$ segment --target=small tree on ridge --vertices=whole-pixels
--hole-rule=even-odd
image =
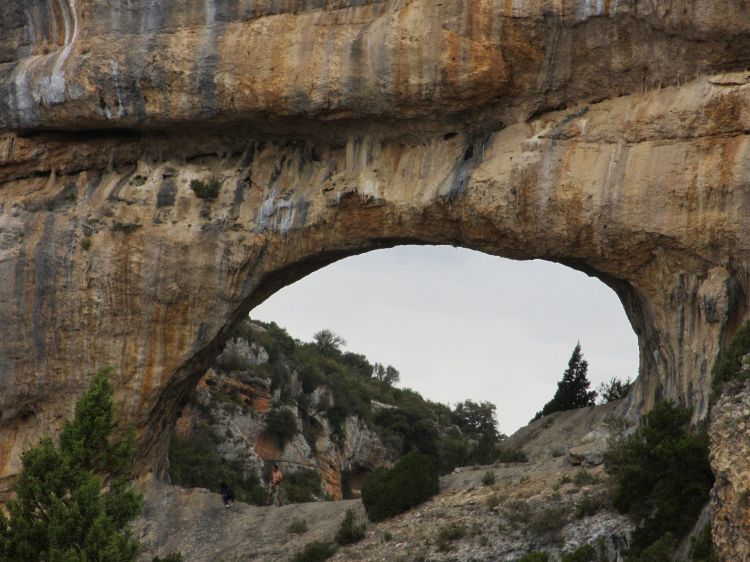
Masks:
[[[590,383],[587,377],[588,362],[582,357],[580,342],[578,342],[569,360],[568,367],[565,371],[562,378],[558,383],[558,388],[552,400],[545,404],[541,412],[537,413],[534,420],[554,412],[575,409],[595,405],[596,391],[589,391]]]

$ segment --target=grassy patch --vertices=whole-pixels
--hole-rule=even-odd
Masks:
[[[582,496],[577,503],[575,509],[575,518],[578,519],[591,516],[595,514],[604,508],[606,504],[605,497],[601,494],[589,494],[587,493]]]
[[[347,510],[335,537],[336,542],[341,545],[346,545],[358,542],[364,538],[366,526],[365,524],[356,524],[354,512],[351,508]]]
[[[291,562],[321,562],[328,559],[335,554],[336,549],[334,544],[328,541],[315,541],[308,544],[299,552],[295,554],[291,560]]]
[[[528,460],[526,453],[519,448],[501,447],[498,450],[497,461],[504,463],[520,463],[527,462]]]
[[[452,543],[464,538],[467,534],[467,528],[457,523],[452,523],[448,525],[441,527],[438,532],[436,539],[436,547],[441,552],[446,552],[453,549]]]
[[[598,482],[598,478],[593,475],[584,469],[579,469],[581,470],[577,471],[573,479],[574,484],[580,487],[594,484]]]
[[[302,534],[308,531],[308,527],[306,519],[294,519],[287,528],[287,532],[294,534]]]

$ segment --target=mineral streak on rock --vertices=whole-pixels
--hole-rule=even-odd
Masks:
[[[57,428],[98,368],[115,364],[118,405],[124,421],[139,431],[138,469],[159,468],[167,429],[233,323],[281,287],[341,257],[401,243],[454,244],[510,258],[555,260],[600,278],[618,293],[640,341],[641,374],[624,408],[635,417],[660,397],[694,405],[696,420],[707,414],[710,370],[720,346],[747,316],[749,176],[750,20],[745,2],[604,0],[552,1],[232,1],[6,0],[0,18],[0,319],[0,477],[17,474],[20,453],[43,433]],[[221,184],[217,199],[200,199],[190,185]]]

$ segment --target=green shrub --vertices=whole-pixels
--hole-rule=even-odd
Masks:
[[[568,523],[568,510],[565,506],[553,504],[545,507],[532,510],[530,519],[528,525],[528,529],[533,533],[537,535],[551,535],[560,531]]]
[[[598,562],[598,555],[595,548],[589,544],[579,546],[574,552],[567,553],[562,556],[561,562]]]
[[[558,481],[558,485],[562,485],[574,482],[573,481],[573,480],[568,474],[564,474]]]
[[[713,394],[718,396],[724,383],[740,377],[741,360],[743,356],[750,352],[750,321],[744,324],[734,335],[728,344],[720,351],[720,355],[713,368]]]
[[[529,461],[526,454],[521,448],[513,448],[499,447],[498,450],[497,459],[496,460],[503,463],[521,463]]]
[[[172,483],[184,487],[199,487],[206,488],[216,493],[220,493],[220,482],[226,482],[233,490],[237,500],[263,506],[265,499],[265,490],[256,474],[247,470],[241,461],[228,461],[221,457],[216,449],[216,444],[221,440],[207,425],[199,424],[194,427],[192,433],[187,437],[173,436],[170,443],[169,456],[169,473]]]
[[[603,382],[597,387],[597,391],[601,404],[605,404],[626,397],[632,386],[631,378],[629,378],[624,381],[613,376],[608,382]]]
[[[453,548],[451,543],[463,539],[467,534],[467,528],[457,523],[449,523],[451,524],[441,527],[436,538],[436,545],[438,550],[442,552],[450,551]]]
[[[294,519],[287,528],[287,532],[295,534],[300,534],[304,533],[308,531],[308,527],[307,523],[305,519]]]
[[[512,528],[517,529],[527,526],[531,518],[532,509],[528,502],[524,500],[514,500],[507,503],[504,510],[505,515],[508,522]]]
[[[554,534],[564,527],[568,520],[568,511],[563,505],[553,501],[546,505],[542,506],[533,506],[528,502],[524,500],[515,500],[506,504],[504,512],[510,526],[515,529],[525,528],[538,535],[545,535]]]
[[[303,468],[295,471],[286,473],[282,485],[283,494],[289,503],[303,503],[316,501],[321,494],[321,483],[320,476],[315,470]]]
[[[14,487],[15,497],[8,502],[9,519],[0,509],[0,560],[11,562],[42,561],[86,561],[115,560],[126,562],[137,560],[138,544],[129,528],[129,523],[141,510],[141,497],[130,486],[131,461],[134,449],[134,435],[113,443],[111,438],[115,425],[112,387],[107,379],[107,372],[100,372],[94,378],[89,388],[76,404],[73,420],[64,422],[57,445],[47,436],[21,456],[22,468]],[[107,477],[108,487],[102,487],[103,475]]]
[[[580,499],[576,505],[575,512],[575,517],[578,519],[591,516],[603,509],[606,503],[603,495],[599,494],[585,494]]]
[[[690,559],[694,562],[716,562],[717,559],[713,547],[711,524],[707,523],[698,535],[691,538]]]
[[[196,179],[191,180],[190,187],[198,198],[206,200],[213,200],[217,198],[221,187],[221,181],[215,178],[212,178],[206,182]]]
[[[320,562],[326,560],[335,554],[336,549],[333,543],[326,541],[315,541],[306,545],[303,550],[294,555],[291,562]]]
[[[440,528],[437,535],[437,545],[446,544],[460,540],[467,535],[466,527],[458,523],[450,523]],[[440,549],[438,546],[438,550],[449,550],[447,549]]]
[[[355,543],[363,539],[365,535],[365,524],[357,525],[355,522],[354,510],[348,508],[335,537],[336,542],[341,545],[346,545]]]
[[[581,469],[577,471],[573,479],[573,481],[576,485],[580,487],[588,485],[595,484],[599,480],[585,469]]]
[[[496,480],[496,476],[494,471],[488,470],[483,474],[482,479],[482,483],[486,486],[490,486],[495,484]]]
[[[379,468],[367,475],[362,483],[362,500],[369,518],[373,521],[379,521],[407,510],[419,504],[433,496],[439,491],[439,480],[437,471],[428,457],[418,453],[409,453],[401,458],[391,470]]]
[[[502,503],[502,496],[496,493],[491,495],[486,498],[485,503],[486,507],[491,511],[496,507]]]
[[[267,414],[266,421],[266,431],[275,438],[280,449],[283,449],[286,443],[290,442],[299,431],[296,418],[293,412],[288,408],[274,408]]]
[[[669,402],[661,402],[656,405],[642,421],[636,432],[614,444],[605,454],[605,467],[613,479],[613,506],[623,513],[628,513],[635,522],[644,522],[634,533],[630,552],[634,561],[650,544],[658,542],[664,550],[667,536],[682,537],[692,526],[708,497],[714,480],[708,460],[707,436],[693,433],[688,426],[692,411]]]
[[[549,556],[547,553],[539,551],[534,551],[527,554],[520,558],[517,562],[549,562]]]
[[[635,553],[632,548],[625,557],[625,562],[670,562],[674,560],[674,556],[677,548],[677,542],[671,533],[666,533],[662,537],[645,548]]]

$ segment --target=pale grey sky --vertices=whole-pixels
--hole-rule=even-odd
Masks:
[[[266,321],[274,321],[299,340],[310,341],[314,333],[327,327],[346,339],[348,350],[365,354],[370,361],[394,365],[401,373],[401,387],[411,387],[427,398],[452,405],[467,398],[477,401],[487,400],[496,404],[500,431],[510,434],[523,425],[552,397],[576,342],[580,340],[593,388],[612,377],[636,378],[638,366],[637,339],[614,292],[597,279],[558,264],[540,261],[513,261],[450,246],[403,246],[347,258],[322,269],[281,290],[251,312],[251,317]]]

